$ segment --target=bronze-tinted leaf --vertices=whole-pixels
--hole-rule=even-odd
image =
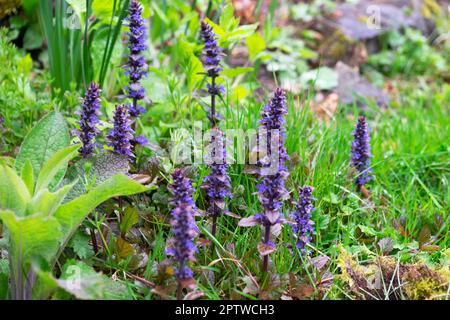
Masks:
[[[198,286],[197,285],[194,279],[192,278],[188,279],[183,279],[180,283],[183,288],[194,289]]]
[[[392,238],[388,237],[385,237],[378,242],[378,246],[379,246],[382,252],[387,254],[392,251],[393,247],[393,242]]]
[[[259,224],[258,220],[255,216],[251,216],[247,218],[243,218],[239,221],[238,225],[242,227],[250,227],[255,226]]]
[[[314,292],[314,288],[311,285],[307,284],[300,284],[300,285],[293,289],[291,293],[292,297],[296,298],[300,300],[306,299],[311,297],[312,296]]]
[[[257,246],[258,252],[263,256],[269,255],[271,253],[277,250],[276,249],[274,246],[272,246],[268,245],[264,243],[260,242]]]
[[[134,180],[142,184],[146,184],[146,183],[150,182],[151,178],[149,175],[141,174],[132,174],[131,177]]]
[[[122,237],[118,237],[116,241],[116,247],[115,245],[116,252],[119,258],[123,259],[134,253],[134,249],[132,245],[125,241]]]
[[[323,256],[316,257],[311,259],[311,263],[317,270],[321,271],[326,264],[330,261],[330,258],[328,256],[322,255]]]
[[[205,295],[204,292],[196,290],[197,291],[192,291],[186,294],[186,297],[185,295],[184,300],[195,300],[200,298],[204,296]]]
[[[431,232],[428,226],[423,226],[419,234],[419,240],[418,238],[419,244],[419,248],[422,248],[422,246],[429,242],[429,241],[431,237]]]

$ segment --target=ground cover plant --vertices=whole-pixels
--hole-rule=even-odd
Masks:
[[[31,1],[1,1],[0,14],[0,299],[168,299],[245,300],[272,299],[293,300],[316,299],[425,299],[448,300],[450,296],[450,187],[450,153],[449,14],[444,1],[420,1],[420,7],[386,1],[215,1],[79,0]]]

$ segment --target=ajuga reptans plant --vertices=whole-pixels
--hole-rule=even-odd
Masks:
[[[208,116],[212,127],[211,134],[211,154],[206,154],[209,159],[209,167],[211,171],[209,175],[205,177],[202,188],[207,189],[207,195],[209,207],[209,215],[213,219],[211,235],[215,236],[217,227],[217,219],[222,213],[226,212],[225,203],[226,198],[231,196],[230,188],[231,190],[230,180],[227,174],[226,151],[224,135],[217,126],[219,118],[216,113],[216,96],[224,91],[222,86],[216,84],[216,79],[222,69],[220,65],[222,53],[223,49],[218,46],[217,37],[213,32],[212,27],[202,20],[200,33],[204,42],[204,46],[202,60],[207,77],[211,78],[211,83],[206,85],[211,98],[211,107]]]
[[[306,245],[310,243],[312,239],[312,235],[314,232],[314,223],[311,219],[311,214],[314,210],[312,203],[313,199],[314,199],[312,195],[313,187],[305,186],[299,190],[299,197],[298,201],[296,205],[296,209],[291,213],[291,217],[293,220],[293,231],[297,237],[296,245],[303,255],[307,252]]]
[[[182,299],[182,289],[185,287],[195,287],[195,283],[193,279],[193,273],[189,266],[190,261],[195,261],[194,255],[197,250],[194,240],[198,232],[198,228],[193,217],[197,210],[192,197],[194,191],[188,178],[184,177],[182,169],[176,169],[172,174],[173,183],[168,187],[172,195],[170,202],[173,208],[171,212],[172,217],[171,222],[172,229],[174,236],[168,240],[168,245],[166,252],[168,255],[173,256],[173,260],[177,265],[175,272],[178,284],[177,293],[177,299]]]
[[[257,185],[259,199],[264,210],[263,212],[250,217],[242,219],[239,224],[242,226],[250,226],[259,225],[263,226],[264,232],[263,241],[259,246],[259,251],[263,258],[263,272],[268,271],[268,257],[271,252],[275,251],[275,245],[270,239],[271,233],[278,234],[282,225],[286,222],[280,211],[284,200],[288,197],[288,193],[285,187],[284,182],[288,175],[288,173],[285,162],[289,159],[284,144],[285,137],[284,116],[287,112],[285,92],[281,89],[277,88],[268,104],[264,106],[261,116],[260,125],[260,131],[258,137],[258,155],[259,176],[261,179],[261,183]]]
[[[210,167],[211,173],[204,178],[201,188],[206,190],[210,210],[208,213],[213,219],[212,229],[211,233],[215,237],[217,225],[217,218],[223,213],[228,211],[225,205],[225,201],[227,197],[231,197],[231,187],[230,180],[227,174],[226,153],[223,134],[216,126],[211,131],[211,154],[206,155],[212,157],[208,160],[211,162]]]
[[[81,116],[78,122],[79,126],[79,130],[75,130],[75,134],[81,139],[82,145],[79,150],[79,152],[83,158],[87,158],[93,156],[96,144],[95,142],[95,138],[100,132],[96,125],[99,123],[100,110],[100,95],[101,91],[97,83],[92,82],[89,86],[83,99],[81,111],[76,113]]]
[[[370,135],[368,126],[366,120],[364,116],[360,116],[358,119],[355,130],[353,131],[353,135],[354,139],[351,146],[351,166],[354,167],[358,175],[356,178],[356,184],[359,190],[368,182],[370,182],[374,178],[371,174],[373,170],[370,166],[371,151],[370,153]]]
[[[208,114],[208,118],[213,126],[220,120],[216,113],[216,96],[224,91],[222,86],[216,84],[216,79],[221,71],[223,70],[220,64],[224,50],[218,46],[217,35],[212,31],[212,27],[204,21],[202,21],[200,33],[204,43],[202,58],[203,65],[207,76],[211,79],[211,83],[207,84],[208,93],[211,95],[211,103],[210,110]]]

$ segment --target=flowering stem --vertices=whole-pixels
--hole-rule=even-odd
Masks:
[[[95,229],[93,228],[88,229],[90,230],[90,235],[93,247],[93,249],[96,256],[98,252],[98,246],[95,234]]]
[[[212,235],[215,237],[217,226],[217,217],[215,214],[213,217],[212,231]]]
[[[265,231],[264,242],[267,243],[269,242],[270,238],[270,230],[271,226],[270,225],[266,225],[265,227]],[[265,255],[263,259],[263,273],[267,273],[268,269],[268,265],[269,255]]]
[[[137,104],[138,100],[135,96],[133,99],[133,109],[136,110],[137,110]],[[132,130],[135,131],[136,131],[137,123],[137,117],[132,124]]]
[[[216,76],[212,76],[214,77],[211,77],[211,86],[213,94],[212,92],[211,96],[211,118],[210,120],[213,128],[216,125],[215,120],[215,98],[216,94],[215,81]]]
[[[180,283],[178,283],[176,294],[177,301],[178,300],[182,300],[182,287]]]

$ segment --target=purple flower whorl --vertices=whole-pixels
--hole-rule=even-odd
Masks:
[[[262,113],[262,118],[260,121],[260,133],[265,135],[263,140],[266,140],[266,155],[261,159],[259,159],[261,182],[257,187],[260,201],[264,209],[264,215],[259,215],[262,225],[274,225],[280,222],[282,216],[279,212],[283,204],[283,200],[287,197],[288,193],[284,185],[284,180],[288,177],[288,172],[285,163],[289,158],[284,145],[285,136],[284,117],[287,113],[285,92],[281,89],[277,88],[272,98],[268,104],[264,106]],[[273,162],[278,160],[274,166]]]
[[[194,254],[197,250],[194,240],[198,232],[198,228],[195,222],[194,215],[197,210],[192,198],[192,194],[194,190],[191,185],[189,179],[185,178],[181,169],[176,169],[172,174],[173,183],[168,187],[172,194],[172,198],[170,202],[173,207],[171,224],[174,236],[168,240],[169,247],[166,249],[166,253],[174,257],[174,261],[178,264],[175,273],[180,284],[184,286],[183,282],[193,279],[193,273],[189,266],[189,262],[195,260]]]
[[[134,131],[130,128],[131,121],[124,105],[117,105],[114,116],[114,126],[107,136],[107,139],[111,142],[107,145],[113,148],[113,152],[118,154],[125,155],[129,156],[131,158],[135,156],[132,152],[132,146],[130,142],[133,138]]]
[[[211,131],[211,141],[214,146],[211,158],[211,164],[208,164],[212,172],[204,178],[201,188],[207,190],[207,194],[209,201],[209,203],[212,207],[212,211],[210,212],[210,216],[217,217],[221,215],[226,210],[225,205],[225,201],[226,197],[231,197],[231,185],[230,180],[227,174],[226,151],[223,134],[216,126]],[[215,154],[215,150],[219,152],[219,154]]]
[[[370,166],[370,157],[372,156],[370,152],[370,138],[369,129],[366,120],[364,116],[360,116],[356,125],[356,127],[352,134],[353,134],[354,139],[351,146],[351,166],[355,168],[359,176],[356,179],[356,184],[361,187],[375,178],[370,174],[373,170]]]
[[[203,56],[203,64],[206,72],[209,77],[214,78],[219,76],[219,72],[223,70],[220,66],[221,58],[223,49],[219,47],[216,34],[212,31],[212,27],[208,24],[202,20],[200,33],[204,43]],[[215,91],[212,93],[209,94],[217,94],[216,89],[210,87],[207,89]]]
[[[74,132],[80,139],[82,143],[82,147],[78,150],[84,159],[92,156],[94,152],[95,142],[94,143],[95,138],[100,132],[96,126],[99,122],[98,118],[101,114],[99,110],[100,108],[100,95],[101,91],[97,83],[92,82],[89,86],[87,90],[84,98],[82,104],[82,108],[80,112],[76,113],[80,115],[80,121],[78,121],[80,128]]]
[[[142,106],[138,105],[138,101],[145,98],[145,92],[140,83],[141,78],[147,76],[145,58],[140,54],[147,49],[147,45],[145,43],[147,32],[144,19],[141,17],[143,8],[137,0],[131,0],[128,17],[127,18],[129,30],[128,34],[128,47],[130,51],[127,62],[125,74],[129,75],[130,83],[127,88],[128,92],[128,97],[133,100],[133,104],[127,106],[129,114],[133,118],[137,117],[142,113],[146,111]]]
[[[312,239],[312,235],[314,232],[314,223],[311,219],[311,214],[314,210],[312,203],[313,197],[311,192],[315,189],[309,186],[305,186],[299,190],[299,199],[296,205],[296,210],[292,212],[291,216],[294,220],[293,228],[293,232],[297,234],[297,248],[301,250],[302,254],[306,252],[306,244],[310,243]]]

